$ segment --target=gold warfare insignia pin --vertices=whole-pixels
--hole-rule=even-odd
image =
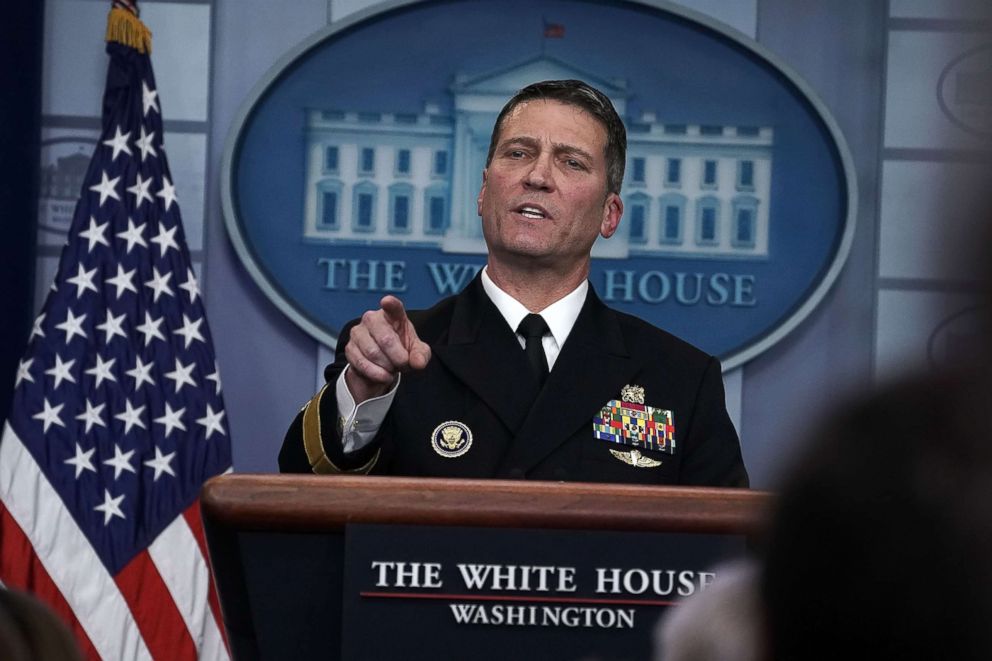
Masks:
[[[652,459],[643,455],[636,449],[626,452],[609,449],[610,453],[616,458],[629,465],[641,468],[653,468],[662,465],[660,461]]]
[[[431,434],[431,444],[436,453],[445,458],[453,458],[460,457],[468,451],[472,444],[473,438],[471,430],[465,424],[458,421],[447,421],[438,425]]]
[[[621,390],[621,400],[610,400],[593,419],[593,436],[597,439],[658,452],[675,454],[675,443],[673,413],[669,410],[658,408],[645,404],[645,387],[627,384]],[[642,455],[638,451],[638,460],[653,461]],[[648,467],[644,463],[634,465]]]

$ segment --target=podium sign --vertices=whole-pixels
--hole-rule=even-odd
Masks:
[[[401,659],[411,661],[450,658],[453,649],[461,656],[479,661],[524,658],[565,661],[594,658],[602,661],[651,658],[651,634],[662,613],[680,599],[704,589],[714,579],[713,565],[743,552],[743,536],[664,533],[350,525],[346,527],[342,636],[342,661]]]
[[[770,500],[768,494],[746,490],[601,484],[351,476],[222,475],[209,481],[201,494],[202,512],[230,647],[237,661],[260,659],[496,659],[515,658],[619,660],[648,657],[651,628],[668,603],[708,583],[712,564],[739,551],[746,536],[759,530]]]

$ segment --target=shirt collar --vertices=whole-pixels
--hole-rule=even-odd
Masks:
[[[588,281],[584,279],[573,291],[539,312],[546,322],[558,346],[562,347],[572,329],[584,303],[588,290]],[[488,275],[486,266],[482,272],[482,284],[485,291],[514,332],[522,320],[530,311],[522,304],[497,286]]]

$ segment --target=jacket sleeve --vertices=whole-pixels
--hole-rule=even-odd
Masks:
[[[325,369],[325,385],[300,411],[291,424],[284,439],[278,458],[280,472],[291,473],[335,474],[340,473],[364,474],[370,472],[375,465],[379,455],[380,439],[375,439],[360,450],[346,454],[343,450],[341,423],[335,393],[334,383],[346,365],[344,349],[348,341],[354,321],[345,327],[339,337],[334,362]]]
[[[720,363],[711,357],[704,371],[695,400],[695,404],[684,443],[684,455],[678,483],[685,485],[734,487],[745,488],[749,487],[749,478],[743,462],[739,438],[727,411]]]

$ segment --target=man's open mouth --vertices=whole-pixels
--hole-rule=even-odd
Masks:
[[[546,211],[540,207],[535,205],[522,205],[515,210],[526,218],[536,220],[548,218],[548,215]]]

